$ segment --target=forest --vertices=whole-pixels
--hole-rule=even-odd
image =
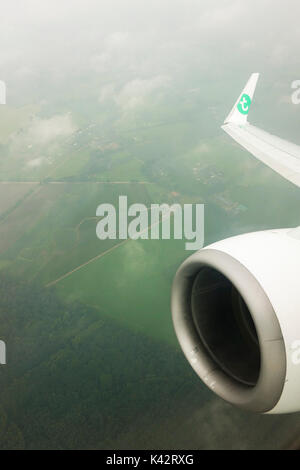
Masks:
[[[156,419],[159,428],[159,420],[173,413],[179,400],[184,400],[187,393],[198,393],[200,397],[202,387],[178,350],[120,326],[108,317],[104,310],[103,314],[80,303],[65,303],[59,299],[55,291],[2,275],[0,277],[0,337],[7,345],[7,364],[0,367],[0,449],[88,449],[113,448],[115,441],[122,442],[122,438],[132,424],[141,427],[141,433],[146,422]]]

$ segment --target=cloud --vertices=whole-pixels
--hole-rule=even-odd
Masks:
[[[40,167],[43,163],[47,161],[44,157],[39,157],[28,161],[26,165],[32,168]]]
[[[170,77],[161,75],[146,79],[141,79],[137,78],[126,83],[120,92],[115,98],[116,103],[124,110],[129,110],[145,104],[146,99],[150,96],[153,96],[154,92],[156,92],[168,86],[170,82]]]
[[[115,97],[116,92],[115,91],[115,85],[113,84],[108,84],[101,88],[99,98],[99,102],[102,103]]]
[[[130,34],[127,32],[121,31],[117,31],[110,34],[105,38],[104,43],[105,43],[107,48],[111,50],[117,50],[124,49],[124,47],[126,47],[130,40]]]
[[[275,72],[279,78],[289,74],[294,76],[299,67],[298,45],[300,40],[300,30],[298,26],[300,7],[298,0],[290,0],[287,6],[280,0],[207,0],[172,0],[144,2],[137,0],[55,0],[28,0],[24,2],[12,0],[1,7],[2,16],[7,19],[0,29],[0,60],[2,79],[7,82],[10,96],[15,95],[15,102],[47,99],[50,103],[60,92],[63,97],[66,87],[74,92],[79,81],[85,93],[94,93],[93,99],[103,102],[108,99],[114,99],[121,112],[141,105],[160,88],[147,93],[153,77],[170,76],[177,90],[186,87],[192,89],[222,79],[231,86],[239,84],[253,71],[261,71],[271,76]],[[225,90],[218,88],[215,99],[220,99]],[[104,89],[107,83],[111,84],[110,88]]]
[[[101,104],[107,102],[111,101],[119,108],[121,112],[125,112],[135,110],[135,109],[145,105],[150,100],[159,99],[164,90],[171,84],[171,77],[164,75],[158,75],[150,78],[136,78],[127,82],[118,91],[115,84],[113,83],[108,84],[101,88],[98,100]]]
[[[46,162],[51,163],[46,157],[40,157],[40,152],[51,153],[51,151],[57,153],[63,139],[64,139],[70,136],[77,130],[77,126],[73,122],[70,112],[64,114],[58,114],[49,118],[33,117],[24,127],[20,128],[10,135],[9,145],[9,149],[12,155],[18,156],[27,160],[26,165],[30,167],[37,167]]]
[[[35,118],[28,129],[26,133],[26,140],[30,141],[32,145],[33,144],[41,145],[45,145],[59,138],[66,137],[71,135],[75,132],[77,128],[73,122],[70,113],[65,113],[67,114],[53,116],[47,119]]]
[[[211,152],[211,148],[208,144],[204,143],[202,143],[196,147],[195,150],[197,153],[202,154],[210,153]]]

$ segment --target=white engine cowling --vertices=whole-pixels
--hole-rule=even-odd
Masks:
[[[300,229],[281,229],[246,234],[230,238],[213,244],[199,251],[188,258],[177,271],[172,288],[172,313],[175,330],[182,349],[191,366],[206,385],[218,395],[232,404],[247,410],[260,413],[287,413],[300,411]]]

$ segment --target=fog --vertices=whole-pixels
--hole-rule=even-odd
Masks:
[[[298,21],[300,10],[299,2],[292,0],[285,2],[278,0],[225,0],[219,1],[179,0],[165,1],[117,0],[64,0],[44,1],[32,0],[1,1],[1,14],[2,20],[0,36],[1,52],[0,56],[1,78],[7,81],[11,98],[17,95],[16,87],[22,83],[22,92],[28,96],[33,94],[34,85],[46,77],[51,82],[74,79],[79,76],[99,77],[99,82],[117,81],[118,88],[124,86],[128,81],[149,80],[153,83],[160,77],[167,77],[172,81],[181,81],[190,74],[196,73],[209,80],[219,79],[226,80],[232,76],[243,77],[256,70],[264,72],[275,85],[282,78],[295,75],[299,61],[298,47],[300,36]]]

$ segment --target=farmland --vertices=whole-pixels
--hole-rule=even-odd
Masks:
[[[1,283],[0,316],[3,327],[0,337],[8,343],[8,364],[14,364],[1,377],[0,435],[3,448],[77,448],[133,447],[133,441],[153,448],[160,442],[167,447],[192,445],[201,448],[231,447],[233,438],[240,447],[279,446],[283,436],[278,433],[270,440],[270,427],[279,424],[285,439],[289,440],[291,424],[298,426],[297,418],[249,418],[239,411],[234,412],[207,391],[189,368],[179,350],[171,322],[170,295],[172,280],[178,266],[190,253],[185,250],[185,240],[99,240],[96,235],[98,204],[109,203],[117,207],[119,195],[128,196],[128,204],[181,203],[205,203],[205,244],[243,231],[295,225],[299,222],[299,195],[295,189],[229,141],[219,128],[219,117],[212,112],[203,116],[198,102],[186,97],[165,96],[165,106],[158,102],[150,102],[123,115],[115,107],[74,97],[72,87],[61,99],[60,106],[55,102],[8,108],[6,124],[1,130],[0,165],[0,271]],[[238,433],[248,419],[250,439]],[[229,436],[225,444],[220,425]]]

